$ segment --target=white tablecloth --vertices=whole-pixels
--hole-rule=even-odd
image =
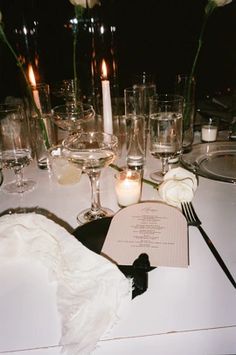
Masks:
[[[125,311],[117,325],[99,343],[94,355],[122,354],[182,354],[236,354],[236,291],[228,280],[196,228],[190,226],[189,237],[190,266],[186,269],[158,267],[149,273],[149,284],[146,293],[134,299],[130,307]],[[236,185],[200,178],[199,185],[195,195],[193,203],[205,229],[224,260],[236,280],[236,220],[235,216],[236,206]],[[37,180],[37,188],[33,191],[19,196],[7,194],[0,191],[0,213],[8,208],[25,207],[40,207],[48,210],[74,228],[78,226],[76,219],[77,212],[90,206],[90,191],[88,177],[83,175],[79,184],[72,186],[64,186],[58,185],[48,171],[41,171],[33,165],[25,169],[25,176],[31,177]],[[7,350],[26,350],[11,353],[20,355],[30,354],[43,355],[59,354],[58,340],[60,331],[60,324],[55,313],[52,318],[53,301],[53,290],[49,290],[52,294],[45,301],[50,310],[47,317],[40,316],[39,328],[34,330],[35,338],[29,339],[16,349],[14,345],[14,338],[9,333],[9,339],[4,339],[4,345],[0,340],[0,354],[7,354]],[[114,186],[114,169],[107,168],[102,172],[101,185],[101,203],[117,212],[119,207],[116,202]],[[148,185],[144,185],[142,200],[158,200],[158,192]],[[148,164],[153,169],[157,168],[158,163],[155,159]],[[1,327],[9,320],[0,317]],[[12,177],[12,173],[6,172],[5,181]],[[45,332],[37,333],[43,323]],[[40,289],[36,301],[40,298]]]

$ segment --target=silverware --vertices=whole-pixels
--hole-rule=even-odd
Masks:
[[[235,289],[236,287],[236,283],[230,272],[224,262],[214,245],[211,240],[207,235],[203,228],[201,226],[201,222],[198,217],[195,211],[191,202],[183,202],[185,203],[181,203],[182,212],[186,219],[189,226],[193,226],[198,228],[202,235],[205,241],[221,267]]]
[[[1,168],[0,170],[0,187],[2,185],[3,181],[3,174]]]

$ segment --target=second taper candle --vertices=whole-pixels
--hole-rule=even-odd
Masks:
[[[102,84],[103,112],[103,122],[104,132],[109,134],[113,134],[113,130],[112,113],[111,100],[110,87],[110,83],[108,79],[107,78],[107,69],[106,64],[104,59],[102,62]]]

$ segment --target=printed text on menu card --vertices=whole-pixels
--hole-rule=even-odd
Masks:
[[[135,259],[142,253],[148,254],[151,266],[187,267],[189,259],[188,256],[188,246],[187,223],[182,213],[178,209],[159,202],[145,202],[130,206],[119,211],[113,218],[107,235],[101,253],[120,265],[132,265]]]

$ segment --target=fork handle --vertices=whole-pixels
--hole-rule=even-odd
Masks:
[[[205,241],[219,264],[230,281],[232,285],[236,288],[236,283],[230,272],[224,262],[214,245],[211,240],[207,235],[203,228],[200,226],[198,226],[198,228],[202,235]]]

